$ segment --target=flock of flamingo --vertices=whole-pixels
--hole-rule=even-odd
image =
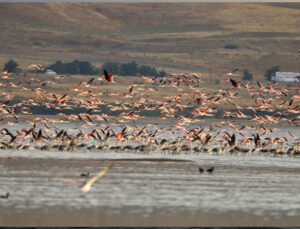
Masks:
[[[296,87],[281,88],[276,82],[262,84],[260,81],[244,83],[235,79],[238,69],[222,75],[220,86],[225,89],[208,90],[200,87],[201,77],[199,73],[185,74],[171,74],[163,78],[144,76],[140,76],[136,83],[129,86],[126,90],[118,92],[103,92],[103,88],[109,89],[115,79],[112,73],[105,70],[99,78],[91,78],[85,82],[78,82],[71,88],[65,88],[65,94],[59,94],[51,92],[52,84],[59,84],[61,79],[66,77],[57,75],[49,76],[50,80],[42,81],[40,77],[26,79],[25,82],[18,82],[17,77],[7,70],[0,73],[1,83],[1,114],[0,148],[18,150],[41,150],[74,151],[78,150],[126,152],[142,153],[159,152],[171,154],[213,154],[217,155],[229,153],[234,155],[256,153],[258,154],[300,156],[300,141],[299,132],[300,118],[299,113],[300,89]],[[149,123],[143,124],[141,114],[151,112],[160,112],[160,119],[168,119],[173,124],[167,125]],[[34,117],[31,112],[32,107],[42,107],[53,110],[60,110],[63,112],[50,118],[42,117]],[[31,93],[31,97],[20,102],[15,102],[12,89]],[[236,102],[240,99],[242,94],[249,104],[244,106]],[[283,133],[279,126],[286,126],[297,130]],[[43,70],[43,66],[39,64],[33,64],[28,67]],[[28,128],[20,127],[22,117],[27,122]],[[166,90],[173,93],[167,97],[159,96]],[[209,124],[202,123],[216,117],[215,123]],[[84,113],[75,112],[76,108],[85,109]],[[110,115],[110,112],[120,112],[116,115]],[[98,108],[105,106],[106,112]],[[71,115],[64,112],[72,110]],[[95,83],[101,81],[101,87]],[[75,127],[70,124],[75,123]]]

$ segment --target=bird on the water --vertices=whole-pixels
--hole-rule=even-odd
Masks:
[[[91,179],[86,182],[79,182],[73,179],[61,178],[56,178],[56,179],[71,183],[81,188],[81,192],[86,192],[90,191],[92,184],[94,183],[101,177],[107,173],[111,170],[115,163],[111,163],[109,166],[102,170],[95,176],[91,178]]]
[[[9,199],[10,193],[8,191],[5,195],[1,195],[0,198],[3,199]]]

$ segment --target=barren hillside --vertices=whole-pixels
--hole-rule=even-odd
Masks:
[[[141,64],[153,65],[158,68],[176,72],[187,71],[197,71],[205,73],[216,74],[227,72],[235,68],[247,69],[260,79],[267,68],[278,65],[282,71],[300,71],[300,55],[293,51],[300,49],[300,4],[240,3],[64,3],[0,3],[0,45],[1,49],[0,60],[0,65],[12,58],[25,68],[28,64],[35,63],[49,64],[59,59],[66,61],[77,59],[90,61],[98,66],[107,61],[113,61],[128,62],[134,60]]]

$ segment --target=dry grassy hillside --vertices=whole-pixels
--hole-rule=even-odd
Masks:
[[[282,71],[300,71],[300,55],[292,52],[300,48],[300,4],[239,3],[76,3],[0,3],[0,49],[0,66],[10,58],[16,60],[23,68],[32,63],[50,64],[59,59],[65,61],[77,59],[90,61],[99,66],[104,62],[114,60],[126,63],[135,59],[139,64],[152,65],[159,68],[174,72],[187,72],[196,71],[206,73],[210,72],[211,76],[230,71],[234,68],[247,69],[260,79],[267,68],[278,65]],[[226,45],[237,45],[236,49],[223,48]]]

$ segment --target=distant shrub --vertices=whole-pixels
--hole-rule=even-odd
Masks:
[[[57,61],[53,64],[52,65],[45,67],[51,69],[60,74],[62,74],[66,73],[66,64],[63,63],[59,60]]]
[[[90,63],[86,61],[80,61],[75,59],[72,62],[64,63],[63,62],[59,60],[55,63],[46,67],[46,69],[51,69],[58,73],[59,74],[74,74],[91,75],[95,75],[100,73],[100,69],[97,68]]]
[[[168,74],[163,70],[159,72],[158,76],[160,77],[164,77]]]
[[[243,76],[242,80],[248,81],[252,81],[253,79],[253,75],[252,74],[247,71],[249,70],[244,70],[243,72]]]
[[[139,66],[135,61],[131,61],[133,62],[120,64],[119,62],[108,62],[103,64],[101,68],[102,70],[105,69],[110,72],[112,71],[114,74],[118,74],[124,76],[126,76],[131,75],[129,76],[144,75],[154,76],[163,77],[167,75],[167,74],[164,70],[158,71],[155,67],[144,65]]]
[[[278,64],[277,66],[274,66],[266,70],[265,75],[264,73],[264,78],[265,76],[266,80],[271,81],[272,74],[273,74],[278,71],[279,71],[280,68]]]
[[[19,66],[17,62],[12,59],[8,61],[4,66],[3,70],[7,70],[12,73],[17,73],[21,71],[22,70],[17,67]]]
[[[138,73],[142,75],[144,75],[157,76],[158,74],[157,70],[153,67],[149,66],[144,66],[144,65],[138,68]]]
[[[225,44],[224,47],[226,49],[238,49],[238,46],[233,44]]]
[[[33,44],[33,45],[38,46],[42,46],[42,43],[38,41],[34,41]]]
[[[107,70],[109,72],[113,72],[115,74],[120,74],[120,63],[118,62],[108,62],[104,64],[103,63],[101,70],[102,68],[102,72],[104,69]]]
[[[134,61],[131,62],[126,64],[121,64],[120,69],[120,74],[123,75],[137,75],[138,66],[136,62]]]

